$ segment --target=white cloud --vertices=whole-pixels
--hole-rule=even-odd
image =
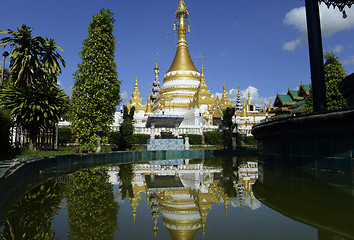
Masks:
[[[129,99],[129,95],[127,91],[123,91],[121,94],[122,103],[123,105],[126,104],[126,103]]]
[[[343,52],[341,51],[345,48],[341,45],[339,45],[335,46],[335,48],[333,50],[334,52],[338,54],[338,53]]]
[[[248,97],[248,93],[250,93],[250,97],[253,104],[262,108],[263,108],[265,103],[266,103],[268,107],[270,101],[272,101],[272,105],[275,98],[275,96],[273,97],[267,97],[269,98],[259,96],[259,94],[258,89],[252,86],[248,86],[246,89],[242,90],[240,88],[240,94],[241,100],[242,102],[244,98],[247,102]],[[237,100],[237,97],[238,89],[232,89],[228,91],[227,96],[229,99],[231,103],[236,104]],[[222,94],[223,93],[214,93],[221,98]]]
[[[66,95],[67,94],[70,98],[72,95],[72,87],[74,86],[66,87],[65,87],[61,81],[56,82],[58,83],[59,87],[63,89]]]
[[[341,61],[343,64],[344,65],[354,65],[354,56],[350,56],[350,57]]]
[[[321,29],[323,37],[329,37],[337,32],[354,28],[354,10],[352,9],[345,8],[347,14],[347,18],[345,19],[342,18],[342,13],[337,9],[330,8],[329,10],[325,4],[321,4],[320,7]],[[301,34],[297,39],[289,41],[283,44],[283,50],[294,51],[298,45],[306,43],[307,39],[307,32],[305,7],[301,7],[299,8],[295,8],[289,11],[285,16],[283,22],[286,25],[292,26],[294,29],[298,30]]]
[[[303,45],[305,44],[307,40],[306,39],[306,34],[301,34],[297,39],[287,42],[283,44],[283,50],[290,51],[294,51],[298,45]]]

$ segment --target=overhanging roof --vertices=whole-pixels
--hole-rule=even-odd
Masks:
[[[162,127],[168,128],[172,128],[179,127],[184,118],[184,116],[182,115],[162,115],[152,114],[154,115],[149,115],[146,123],[146,127],[150,128],[152,126],[152,122],[154,124],[156,128],[164,128]]]

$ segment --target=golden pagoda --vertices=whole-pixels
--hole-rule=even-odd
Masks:
[[[211,96],[212,95],[210,91],[207,86],[205,81],[204,70],[203,65],[201,69],[200,83],[198,87],[197,91],[194,96],[190,103],[190,108],[198,108],[198,109],[203,105],[209,106],[210,105],[213,103],[213,100]]]
[[[176,18],[175,29],[178,33],[177,51],[171,66],[165,75],[160,91],[160,96],[157,98],[153,107],[153,111],[164,109],[167,108],[174,109],[174,114],[183,114],[189,110],[189,106],[190,100],[192,100],[198,88],[200,81],[200,74],[194,65],[189,53],[186,38],[187,33],[189,32],[189,26],[186,25],[186,21],[189,15],[187,9],[183,0],[180,0],[179,5],[175,14]]]
[[[135,77],[135,81],[134,90],[132,94],[132,96],[130,100],[127,104],[128,109],[130,109],[133,105],[135,108],[135,113],[138,113],[140,111],[144,111],[145,109],[143,104],[142,103],[143,100],[142,99],[140,96],[140,92],[138,86],[138,81],[137,77]]]

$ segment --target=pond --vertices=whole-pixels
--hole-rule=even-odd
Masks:
[[[256,157],[214,157],[212,158],[167,160],[163,161],[115,164],[85,169],[50,179],[32,188],[15,204],[9,207],[9,211],[3,220],[1,233],[2,239],[221,239],[354,239],[354,221],[353,180],[351,175],[338,174],[330,172],[317,172],[266,165],[258,162]]]

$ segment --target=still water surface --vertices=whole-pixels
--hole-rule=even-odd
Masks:
[[[19,239],[173,239],[354,239],[354,207],[352,181],[352,176],[339,175],[283,168],[258,164],[257,159],[234,157],[230,158],[184,159],[173,162],[165,162],[111,165],[98,168],[84,170],[50,180],[28,192],[19,203],[14,206],[2,224],[2,239],[11,239],[11,234]],[[168,164],[183,164],[173,166]]]

